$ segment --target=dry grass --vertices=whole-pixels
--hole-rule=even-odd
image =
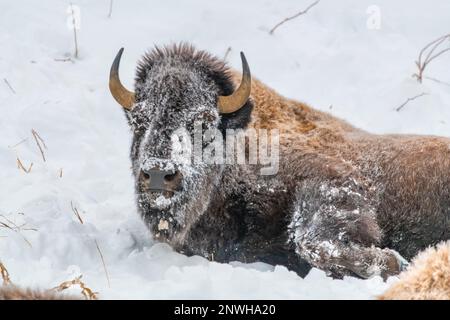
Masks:
[[[71,2],[70,4],[72,19],[73,28],[74,38],[74,56],[77,60],[78,56],[78,39],[77,37],[75,13],[73,8],[73,4]]]
[[[306,14],[309,10],[320,2],[320,0],[317,0],[311,4],[305,9],[290,17],[286,18],[280,22],[275,25],[269,32],[269,34],[273,35],[273,34],[277,28],[281,26],[283,24],[300,16]]]
[[[43,146],[46,150],[47,148],[47,147],[44,140],[43,140],[37,132],[36,130],[32,129],[31,132],[34,138],[39,149],[44,162],[46,161],[45,155],[43,150]]]
[[[82,281],[81,282],[82,275],[81,275],[72,280],[63,282],[57,286],[49,290],[45,290],[48,292],[52,292],[53,291],[58,293],[63,291],[74,286],[79,286],[81,290],[81,294],[88,300],[98,300],[98,292],[95,292],[91,289]],[[3,281],[3,286],[13,286],[9,273],[4,264],[0,260],[0,275]],[[58,296],[58,299],[61,299],[62,296]],[[29,299],[29,295],[24,299]],[[48,295],[43,299],[48,299]]]
[[[12,149],[27,141],[28,139],[29,138],[25,138],[23,139],[17,143],[11,146],[8,146],[8,148],[12,148]]]
[[[82,275],[79,275],[81,276],[75,278],[75,279],[63,282],[59,285],[58,286],[51,289],[57,292],[61,292],[65,290],[74,286],[79,286],[81,289],[81,294],[88,300],[97,300],[98,298],[98,292],[94,292],[93,290],[88,287],[87,287],[85,283],[81,281]]]
[[[226,61],[228,57],[228,56],[232,50],[231,46],[229,46],[226,51],[224,55],[224,56],[223,60]]]
[[[424,77],[423,74],[427,66],[434,60],[443,54],[450,51],[450,46],[444,49],[440,49],[442,44],[443,44],[447,41],[450,45],[450,34],[446,34],[434,40],[426,45],[420,52],[417,61],[415,62],[418,69],[417,73],[413,74],[413,77],[416,77],[421,84]]]
[[[400,106],[395,109],[398,112],[399,111],[409,103],[409,102],[414,100],[418,98],[423,96],[428,95],[428,93],[422,92],[422,93],[412,97],[405,99],[407,100],[400,105]]]
[[[3,79],[5,83],[9,88],[12,92],[14,94],[16,94],[16,92],[9,82],[5,77],[4,79]]]
[[[73,205],[72,200],[71,203],[70,202],[72,210],[82,225],[83,223],[84,225],[84,223],[83,219],[82,219],[80,214],[77,208]]]
[[[107,270],[106,264],[101,250],[100,249],[99,245],[96,239],[94,240],[99,254],[101,259],[102,263],[105,273],[106,279],[107,279],[108,287],[112,287],[110,285],[110,281],[109,274]]]
[[[20,235],[27,244],[31,247],[32,247],[32,245],[30,241],[24,236],[22,232],[25,231],[39,231],[35,228],[28,227],[26,223],[21,224],[17,224],[13,221],[8,218],[4,215],[0,213],[0,218],[3,220],[0,220],[0,228],[4,228],[14,232]]]
[[[9,285],[11,284],[11,280],[10,279],[8,270],[6,268],[2,262],[0,262],[0,274],[2,278],[3,282],[3,285]]]
[[[17,157],[17,165],[19,170],[22,170],[26,173],[30,173],[33,166],[33,164],[32,162],[27,170],[17,155],[16,159]]]
[[[54,61],[59,62],[75,62],[69,57],[67,58],[55,58]]]
[[[11,228],[16,231],[39,231],[35,228],[28,227],[26,223],[20,224],[20,225],[7,218],[5,215],[1,214],[0,215],[1,219],[2,218],[10,224],[9,228]],[[20,214],[22,213],[17,213]]]
[[[442,81],[438,79],[432,77],[424,76],[424,78],[435,82],[443,85],[450,86],[450,83],[448,82]]]
[[[109,18],[111,18],[113,9],[113,0],[110,0],[109,10],[108,17]]]
[[[110,279],[106,264],[104,257],[97,240],[95,239],[94,238],[95,245],[101,259],[102,264],[105,274],[108,285],[109,288],[110,286]],[[72,200],[71,202],[71,206],[72,210],[82,225],[84,222],[82,218],[81,219],[81,215],[76,207],[74,206]]]

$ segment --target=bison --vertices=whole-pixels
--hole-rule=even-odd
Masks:
[[[417,252],[450,236],[450,140],[442,137],[407,135],[375,135],[359,129],[327,113],[316,110],[304,103],[285,98],[252,77],[245,56],[241,53],[243,68],[242,75],[228,68],[224,61],[187,43],[157,48],[143,56],[137,67],[134,92],[127,90],[120,82],[118,70],[123,48],[119,51],[111,67],[109,84],[112,95],[123,108],[133,134],[131,149],[132,170],[134,174],[138,211],[156,239],[169,244],[176,250],[187,255],[200,255],[219,262],[240,261],[248,263],[257,261],[283,265],[304,277],[312,266],[320,268],[332,277],[341,278],[348,275],[363,278],[379,275],[385,277],[399,273]],[[203,130],[214,129],[220,132],[224,141],[228,139],[227,130],[245,133],[249,131],[279,130],[279,160],[276,174],[261,175],[261,163],[187,163],[172,156],[174,147],[173,135],[180,127],[191,133],[197,121],[201,121]]]

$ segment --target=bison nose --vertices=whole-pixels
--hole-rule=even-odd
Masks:
[[[167,191],[172,192],[181,190],[182,175],[179,171],[171,170],[152,169],[148,170],[142,170],[142,175],[149,190],[150,191],[156,191],[160,192],[163,191]]]

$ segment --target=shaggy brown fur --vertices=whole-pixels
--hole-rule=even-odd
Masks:
[[[0,286],[0,300],[79,300],[79,298],[69,295],[62,294],[54,291],[48,290],[33,289],[27,288],[26,289],[11,285],[6,285],[4,286]]]
[[[347,123],[326,113],[315,110],[303,103],[284,98],[257,80],[253,80],[251,97],[255,105],[250,126],[257,128],[278,128],[281,133],[281,167],[278,175],[294,177],[291,182],[308,181],[301,184],[299,198],[309,203],[318,200],[320,204],[312,208],[312,215],[317,216],[317,211],[325,202],[323,193],[317,194],[317,198],[300,194],[311,194],[326,181],[330,181],[327,187],[342,189],[349,187],[348,180],[357,182],[351,188],[367,199],[349,206],[354,210],[361,210],[359,217],[351,218],[346,209],[344,215],[349,215],[337,222],[333,214],[327,217],[330,221],[316,221],[305,224],[302,236],[296,238],[298,253],[314,266],[327,270],[336,276],[348,273],[341,268],[347,269],[364,278],[380,271],[383,276],[397,273],[405,262],[395,253],[388,249],[394,249],[408,259],[427,246],[449,238],[450,172],[450,140],[442,137],[403,135],[374,135],[353,127]],[[334,215],[351,202],[347,191],[341,200],[347,203],[343,205],[333,203]],[[347,227],[341,228],[333,224],[351,223],[352,219],[357,225],[353,231]],[[341,242],[337,239],[339,231],[352,235]],[[316,187],[307,186],[317,179],[321,181]],[[235,73],[234,80],[237,84],[241,77]],[[327,242],[326,248],[321,247],[320,242]],[[311,235],[310,229],[321,230]],[[332,244],[333,254],[327,251]]]
[[[413,261],[411,267],[406,271],[400,274],[400,279],[389,288],[379,299],[384,300],[390,300],[394,299],[401,300],[450,300],[450,242],[440,243],[436,248],[430,248],[419,254]]]
[[[175,250],[190,255],[197,254],[223,262],[236,260],[246,262],[262,261],[272,264],[282,264],[302,275],[306,274],[312,265],[335,277],[351,275],[365,278],[380,274],[384,277],[399,273],[409,259],[428,246],[450,238],[450,139],[441,137],[405,135],[375,135],[356,128],[333,116],[314,109],[303,103],[284,98],[257,80],[253,79],[251,96],[244,107],[231,114],[220,114],[217,105],[218,96],[231,92],[239,83],[241,75],[227,69],[221,60],[185,44],[155,50],[143,58],[138,67],[135,86],[136,102],[131,111],[125,110],[134,136],[131,151],[139,212],[155,237],[170,244]],[[172,134],[181,127],[191,132],[196,120],[202,120],[203,129],[219,129],[222,133],[228,129],[277,129],[280,133],[279,169],[276,175],[266,176],[260,174],[261,165],[208,165],[198,164],[186,165],[171,158]],[[172,168],[183,177],[179,190],[166,201],[157,201],[160,194],[145,187],[148,173],[154,169]]]

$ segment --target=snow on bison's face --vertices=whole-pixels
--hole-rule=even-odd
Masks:
[[[208,135],[207,131],[223,133],[225,129],[239,129],[245,127],[250,117],[251,105],[248,99],[250,92],[250,73],[245,57],[241,54],[244,70],[241,85],[235,91],[228,69],[222,61],[202,51],[197,51],[191,46],[183,44],[162,49],[157,48],[144,56],[138,65],[134,93],[124,88],[119,79],[118,70],[123,48],[119,51],[111,67],[110,80],[110,89],[114,98],[123,106],[134,134],[131,151],[131,157],[136,184],[138,207],[145,221],[155,236],[161,240],[174,244],[181,242],[190,227],[207,208],[211,194],[221,189],[218,185],[223,168],[221,164],[204,161],[206,152],[211,146],[208,142],[214,141],[214,135]]]

